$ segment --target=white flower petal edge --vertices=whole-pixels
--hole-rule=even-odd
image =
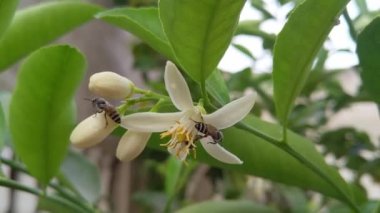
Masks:
[[[171,155],[176,156],[178,160],[183,161],[185,161],[187,156],[188,156],[189,152],[189,150],[188,149],[184,149],[185,144],[183,143],[178,143],[173,147],[168,147],[168,151]]]
[[[212,125],[218,129],[224,129],[229,127],[240,121],[249,113],[253,106],[255,101],[256,93],[252,94],[246,95],[242,97],[227,104],[213,113],[203,115],[204,122]]]
[[[243,164],[243,161],[242,161],[236,156],[228,151],[218,144],[213,144],[209,142],[213,140],[208,137],[200,140],[201,143],[207,153],[216,159],[224,163],[231,164]]]
[[[140,113],[137,113],[122,117],[121,120],[121,126],[125,128],[133,131],[144,132],[162,132],[167,130],[177,122],[183,114],[183,112],[167,113],[144,112]]]
[[[108,71],[103,72],[95,73],[90,78],[88,86],[91,92],[99,96],[112,99],[123,99],[133,94],[134,83],[128,79],[116,73]]]
[[[176,107],[177,109],[182,111],[190,108],[193,107],[193,102],[192,100],[190,91],[186,82],[184,78],[177,68],[172,62],[168,61],[166,65],[164,78],[165,82],[165,86],[168,93],[173,103]]]
[[[131,131],[127,131],[122,137],[117,147],[116,154],[117,158],[120,160],[125,162],[130,161],[136,158],[144,149],[151,135],[151,133],[139,132]]]
[[[78,124],[72,132],[70,136],[70,140],[73,145],[78,148],[85,148],[93,146],[102,141],[117,127],[117,124],[107,117],[108,123],[107,125],[104,117],[104,113],[99,113],[95,115],[90,116]]]

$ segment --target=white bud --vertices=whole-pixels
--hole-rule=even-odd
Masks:
[[[81,148],[85,148],[93,146],[99,143],[105,139],[105,138],[119,125],[107,117],[107,125],[106,120],[104,113],[98,113],[87,118],[78,124],[72,132],[70,136],[70,140],[72,144],[76,147]]]
[[[132,95],[134,86],[133,82],[126,78],[116,73],[108,71],[105,71],[94,74],[90,77],[89,84],[89,90],[96,95],[106,98],[115,99],[123,99]]]
[[[144,149],[151,135],[151,133],[139,132],[131,131],[127,131],[121,138],[117,148],[116,155],[119,160],[127,162],[132,160],[136,158]]]

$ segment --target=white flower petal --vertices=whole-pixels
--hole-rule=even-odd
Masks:
[[[165,82],[166,89],[170,96],[173,103],[176,107],[178,109],[182,111],[190,108],[193,107],[193,102],[192,100],[190,91],[186,82],[184,78],[181,74],[177,68],[172,62],[168,61],[166,65],[164,78]]]
[[[116,155],[118,159],[125,162],[130,161],[136,158],[144,149],[151,135],[151,133],[142,132],[128,131],[121,138],[116,151]]]
[[[81,148],[85,148],[93,146],[102,141],[117,127],[117,123],[113,122],[111,119],[107,118],[108,123],[107,125],[104,115],[104,111],[103,113],[99,113],[95,115],[92,115],[84,120],[78,124],[72,132],[70,136],[70,140],[72,144],[76,147]]]
[[[224,129],[229,127],[233,125],[241,120],[249,113],[252,108],[253,107],[256,95],[255,94],[251,94],[242,97],[227,104],[221,108],[214,112],[210,114],[203,115],[204,121],[206,124],[210,124],[218,129]]]
[[[171,155],[175,156],[178,160],[183,161],[186,159],[188,154],[189,154],[189,150],[185,148],[184,150],[184,148],[185,144],[183,143],[178,143],[174,146],[176,147],[168,147],[168,151]]]
[[[122,117],[121,120],[121,126],[125,128],[133,131],[144,132],[160,132],[168,130],[171,127],[179,120],[183,113],[182,112],[170,113],[163,113],[147,112],[143,112],[141,113],[137,113]]]
[[[126,78],[116,73],[108,71],[103,71],[105,72],[101,72],[93,74],[90,78],[89,83],[89,88],[91,92],[99,96],[112,99],[123,99],[127,97],[132,95],[134,86],[133,82]]]
[[[207,153],[216,159],[224,163],[233,164],[242,164],[243,162],[236,156],[228,151],[218,144],[209,143],[213,141],[212,138],[208,137],[205,138],[201,139],[200,141]]]

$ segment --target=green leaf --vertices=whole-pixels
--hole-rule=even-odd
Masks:
[[[206,90],[215,98],[216,98],[219,103],[221,103],[225,104],[229,102],[230,102],[229,91],[223,77],[222,72],[216,69],[207,80],[206,83]]]
[[[61,1],[57,2],[50,2],[27,8],[17,12],[11,24],[0,42],[0,70],[3,70],[28,54],[42,46],[45,45],[86,22],[92,19],[93,15],[100,10],[100,7],[92,4],[69,1]]]
[[[361,32],[358,38],[357,47],[357,52],[362,70],[361,75],[362,81],[365,89],[370,95],[375,102],[380,103],[380,83],[380,72],[379,74],[380,67],[380,63],[379,59],[380,55],[380,17],[377,17]]]
[[[229,165],[221,163],[211,157],[201,148],[197,148],[197,158],[210,164],[227,169],[231,169],[272,180],[278,182],[300,187],[306,189],[310,189],[335,198],[347,203],[352,202],[351,192],[347,185],[336,170],[326,164],[323,157],[315,148],[312,142],[288,130],[288,144],[290,148],[285,147],[288,145],[279,142],[276,144],[270,143],[262,138],[249,133],[246,131],[236,128],[230,128],[223,131],[224,139],[221,145],[239,157],[244,162],[241,166],[235,165]],[[243,121],[249,128],[253,128],[262,133],[277,139],[281,137],[281,126],[263,121],[253,116],[249,116]],[[329,180],[327,181],[317,173],[309,168],[306,163],[301,163],[294,155],[298,154],[306,161],[319,169]]]
[[[370,201],[369,201],[361,206],[361,212],[364,213],[375,213],[380,212],[380,201],[378,200],[372,200]]]
[[[4,125],[5,125],[3,130],[5,130],[6,131],[2,133],[5,134],[2,136],[4,140],[3,142],[4,142],[3,146],[6,145],[10,145],[11,141],[11,139],[9,127],[9,107],[11,99],[11,93],[8,91],[1,91],[0,94],[0,103],[3,113]],[[1,147],[1,144],[0,146]],[[0,149],[1,151],[1,148]]]
[[[17,8],[17,6],[19,2],[19,0],[1,0],[0,3],[0,38],[6,30],[10,23]]]
[[[164,55],[170,60],[175,61],[174,55],[163,30],[160,22],[157,8],[118,8],[98,13],[96,17],[109,23],[119,27],[133,34],[141,39],[148,44],[154,49],[160,53]]]
[[[263,40],[263,47],[266,49],[272,49],[276,39],[276,37],[274,34],[270,34],[260,29],[260,25],[262,21],[251,20],[247,20],[245,21],[241,21],[237,27],[235,34],[236,35],[248,35],[261,37]]]
[[[240,172],[247,174],[265,178],[277,182],[310,190],[316,191],[344,202],[353,208],[354,203],[351,191],[347,184],[339,174],[337,170],[326,164],[323,157],[316,149],[311,141],[288,130],[288,142],[290,149],[299,154],[305,160],[301,162],[290,153],[289,148],[284,148],[284,143],[273,144],[262,138],[241,129],[235,128],[223,129],[224,139],[221,145],[226,149],[240,158],[244,163],[241,165],[236,165],[224,164],[209,156],[200,145],[197,145],[197,156],[196,160],[221,168]],[[281,126],[263,121],[255,116],[249,116],[244,120],[244,124],[255,129],[263,134],[268,135],[279,140],[282,130]],[[159,134],[154,134],[147,146],[163,150],[158,144],[165,142],[160,139]],[[317,173],[309,168],[306,163],[312,164],[327,177],[322,177]]]
[[[0,103],[0,152],[5,143],[5,136],[6,132],[5,128],[6,130],[5,118],[2,106]]]
[[[256,60],[256,57],[252,54],[248,48],[242,45],[238,44],[232,44],[233,48],[234,47],[246,56],[250,58],[252,60]]]
[[[334,26],[339,15],[349,0],[306,0],[295,8],[284,27],[278,36],[274,49],[273,75],[274,93],[274,98],[277,112],[277,116],[281,123],[286,127],[288,118],[295,99],[300,92],[308,76],[313,60],[320,49],[331,29]]]
[[[58,45],[40,49],[29,56],[24,62],[20,68],[16,87],[14,91],[10,106],[10,127],[13,141],[16,153],[26,165],[29,172],[43,184],[47,184],[52,177],[57,173],[61,163],[66,153],[70,134],[74,120],[72,100],[75,92],[83,76],[86,65],[84,56],[76,49],[66,45]]]
[[[182,68],[197,82],[204,82],[207,78],[215,69],[227,48],[232,38],[239,18],[240,12],[245,2],[244,0],[212,0],[204,1],[182,0],[159,0],[159,13],[165,33],[172,47],[178,61]]]
[[[177,213],[195,213],[193,212],[202,213],[216,212],[221,213],[228,213],[232,212],[247,213],[257,212],[264,213],[271,213],[278,212],[278,211],[272,208],[268,207],[248,201],[240,200],[236,200],[238,201],[208,201],[196,204],[190,205],[177,211]]]
[[[171,156],[168,160],[166,164],[165,186],[165,192],[168,198],[174,196],[177,190],[178,180],[180,176],[182,167],[182,163],[179,161],[173,156]]]
[[[39,197],[37,208],[39,210],[44,210],[48,212],[70,213],[73,212],[85,212],[81,209],[77,208],[72,208],[72,206],[66,205],[65,204],[67,203],[63,202],[62,203],[62,198],[58,197],[54,197],[54,199],[52,199],[48,197],[40,196],[42,197]]]
[[[96,166],[81,154],[77,152],[70,150],[67,155],[62,165],[61,166],[61,170],[65,180],[71,187],[84,197],[87,201],[91,203],[95,203],[100,197],[100,179],[99,172]]]

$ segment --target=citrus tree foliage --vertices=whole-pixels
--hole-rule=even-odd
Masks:
[[[380,23],[377,12],[369,10],[364,0],[350,2],[360,9],[357,18],[350,17],[346,9],[349,0],[278,0],[278,4],[292,7],[284,26],[278,34],[269,33],[261,28],[262,23],[275,19],[275,14],[269,10],[264,0],[203,0],[115,1],[116,8],[103,8],[95,4],[76,1],[50,1],[17,10],[18,1],[4,0],[0,2],[0,72],[6,72],[16,63],[18,72],[16,83],[12,92],[0,91],[0,148],[12,149],[16,158],[1,157],[0,163],[16,171],[27,174],[36,179],[38,186],[33,188],[10,178],[7,174],[1,173],[0,185],[33,194],[39,197],[38,208],[55,212],[99,212],[100,180],[98,169],[83,155],[70,149],[70,135],[75,123],[74,97],[81,82],[88,82],[84,78],[87,67],[86,56],[74,44],[52,44],[54,40],[95,19],[130,33],[139,38],[142,42],[133,46],[134,65],[151,91],[143,90],[134,86],[122,104],[115,109],[123,121],[124,116],[147,111],[160,113],[173,112],[178,103],[167,96],[163,79],[151,79],[149,73],[156,72],[163,76],[166,61],[171,61],[183,72],[185,85],[189,85],[192,102],[211,114],[247,92],[257,92],[256,102],[252,111],[242,120],[223,131],[224,138],[220,145],[238,157],[243,164],[227,164],[210,157],[210,151],[199,146],[193,147],[195,156],[189,156],[185,163],[168,154],[160,144],[166,143],[158,134],[144,134],[150,151],[140,157],[160,176],[162,190],[158,192],[151,189],[134,194],[134,198],[142,206],[168,212],[176,210],[180,212],[214,212],[221,211],[251,212],[314,211],[310,206],[326,207],[332,211],[375,212],[379,210],[380,202],[369,199],[360,181],[363,175],[368,175],[376,181],[380,180],[380,159],[375,154],[379,150],[366,132],[350,127],[331,129],[325,127],[331,116],[354,104],[366,101],[378,104],[380,99],[379,92],[379,35]],[[273,59],[273,69],[265,73],[257,73],[250,66],[236,73],[222,72],[217,67],[230,44],[254,62],[260,61],[249,50],[247,46],[232,43],[233,38],[240,35],[258,38]],[[358,64],[347,69],[331,70],[325,67],[330,51],[324,46],[332,29],[338,24],[339,20],[348,26],[351,38],[357,45]],[[217,171],[212,180],[221,180],[225,184],[223,196],[234,200],[210,201],[190,205],[182,196],[192,175],[202,164],[206,164]],[[263,203],[250,201],[243,194],[248,191],[246,177],[262,177],[272,182],[272,193],[278,193],[283,201],[273,199]],[[346,72],[353,72],[362,78],[362,84],[355,95],[348,94],[336,77]],[[262,16],[259,20],[238,21],[244,5],[254,8]],[[106,130],[117,136],[132,138],[130,129],[124,136],[125,129],[115,124]],[[330,199],[314,205],[305,190],[316,192]],[[352,170],[354,181],[346,181],[339,173],[339,167]],[[325,159],[328,154],[345,165],[327,163]],[[362,155],[363,151],[374,154],[375,158],[368,158]],[[273,118],[271,123],[263,119],[264,114]],[[154,158],[157,153],[165,156],[164,160]],[[165,200],[161,206],[151,200]],[[323,98],[315,98],[316,93],[323,93]],[[94,120],[106,118],[98,115]],[[132,98],[139,93],[141,98]]]

